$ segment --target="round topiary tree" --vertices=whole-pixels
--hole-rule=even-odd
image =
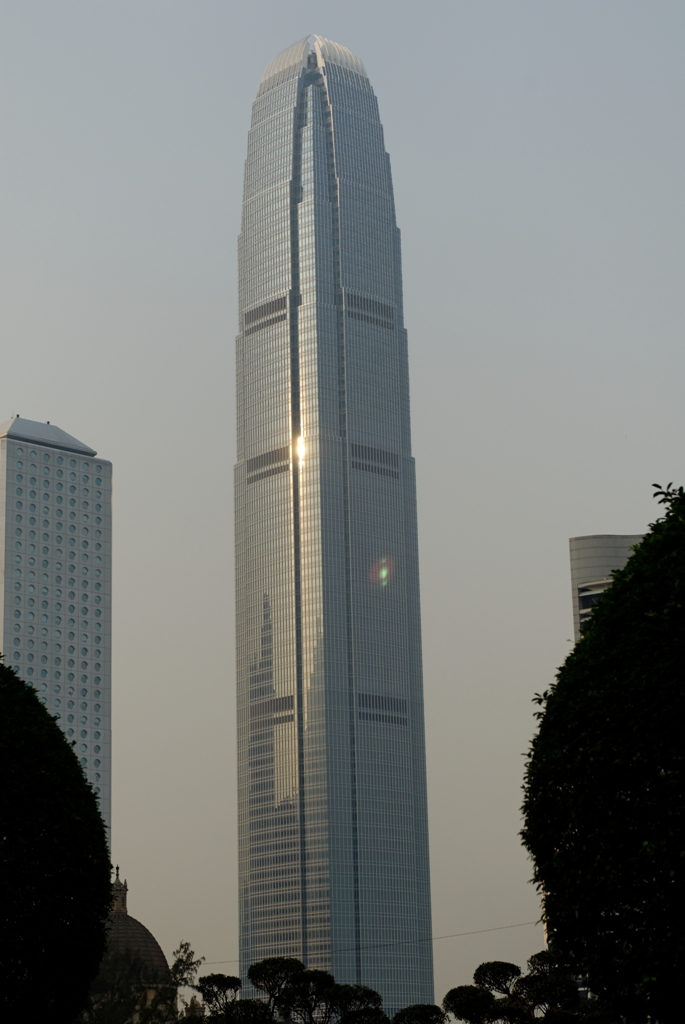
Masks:
[[[0,663],[0,962],[2,1019],[70,1024],[86,1002],[89,985],[97,973],[105,945],[106,923],[111,899],[110,868],[105,829],[94,794],[67,739],[34,692],[12,670]]]
[[[543,896],[545,917],[552,946],[586,973],[590,986],[629,1021],[676,1021],[682,1017],[682,982],[685,975],[685,933],[682,926],[682,907],[685,903],[685,586],[685,492],[670,487],[656,491],[667,512],[651,529],[595,608],[587,629],[559,672],[556,684],[539,698],[539,730],[532,743],[526,771],[523,840],[534,860],[535,880]]]

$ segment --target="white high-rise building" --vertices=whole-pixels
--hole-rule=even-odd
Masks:
[[[98,453],[56,426],[15,417],[0,426],[0,528],[4,541],[0,549],[0,598],[1,648],[6,664],[35,689],[70,741],[98,797],[109,835],[111,806],[111,463],[96,457]]]
[[[631,556],[633,548],[642,541],[644,535],[589,535],[569,539],[575,642],[579,640],[585,624],[592,614],[593,607],[612,582],[611,573],[624,567]]]

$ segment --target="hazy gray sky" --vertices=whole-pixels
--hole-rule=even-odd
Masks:
[[[413,430],[418,482],[434,922],[437,936],[533,921],[540,911],[518,835],[524,753],[534,727],[532,696],[550,684],[573,636],[567,537],[594,532],[640,533],[656,514],[650,484],[685,481],[684,322],[685,4],[642,0],[344,0],[99,0],[0,1],[1,152],[0,163],[1,310],[0,421],[14,413],[59,424],[114,462],[114,751],[113,856],[130,882],[130,910],[155,933],[167,954],[185,937],[211,962],[237,957],[232,538],[236,260],[244,156],[251,104],[265,66],[278,51],[310,31],[334,38],[362,58],[378,95],[403,235],[405,303],[410,342]],[[543,945],[540,926],[436,941],[436,997],[465,982],[483,959],[523,960]]]

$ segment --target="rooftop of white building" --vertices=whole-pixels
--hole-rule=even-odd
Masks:
[[[88,456],[95,456],[97,452],[65,431],[50,422],[42,422],[26,419],[16,415],[0,425],[0,438],[7,437],[15,441],[22,441]]]

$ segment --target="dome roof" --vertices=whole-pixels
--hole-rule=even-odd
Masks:
[[[115,880],[112,887],[113,895],[113,905],[108,921],[107,930],[108,934],[107,947],[108,953],[124,953],[127,949],[140,956],[149,974],[151,980],[162,980],[169,976],[169,968],[161,947],[150,931],[140,922],[127,913],[127,896],[128,888],[126,880],[122,883],[119,878],[119,868],[117,867]]]

